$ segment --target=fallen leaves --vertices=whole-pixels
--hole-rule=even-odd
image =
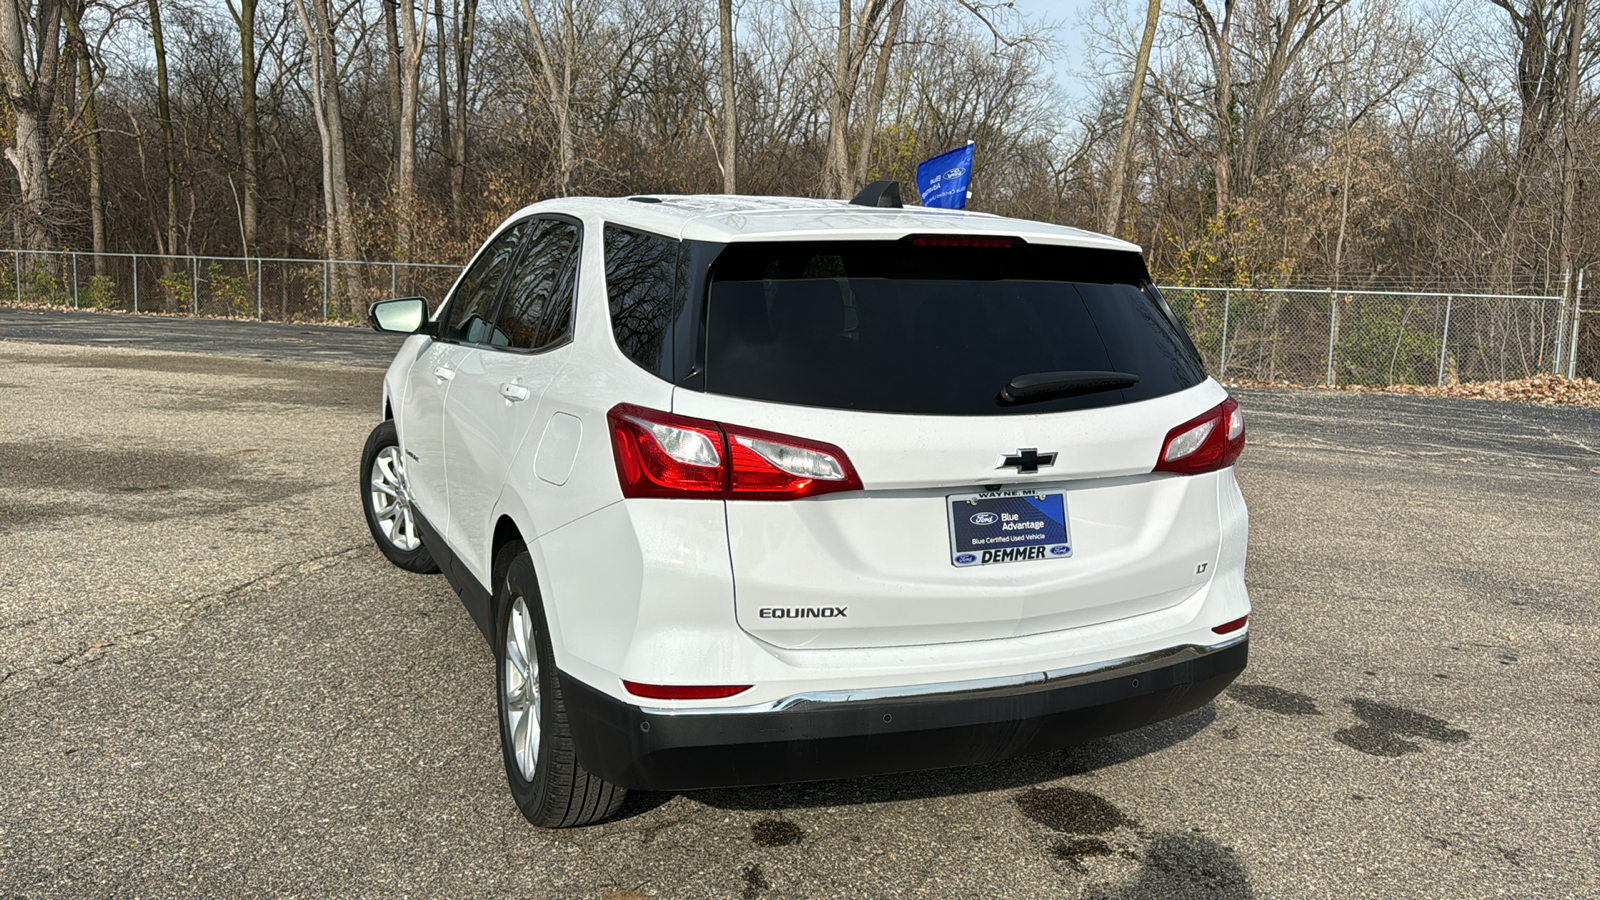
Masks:
[[[1515,380],[1470,382],[1440,386],[1422,385],[1390,385],[1386,386],[1340,385],[1335,389],[1346,391],[1392,393],[1425,396],[1452,397],[1600,407],[1600,382],[1586,378],[1571,378],[1550,374],[1539,374]],[[1272,382],[1238,381],[1239,385],[1249,387],[1321,387]]]

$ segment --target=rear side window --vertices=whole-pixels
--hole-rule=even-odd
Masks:
[[[671,381],[673,368],[672,325],[683,306],[683,293],[676,288],[679,241],[608,224],[604,230],[607,293],[613,331],[617,346],[631,360],[648,371]]]
[[[1155,295],[1138,254],[1028,245],[998,248],[916,246],[908,242],[858,242],[730,244],[717,259],[710,272],[705,349],[706,389],[714,393],[807,406],[932,415],[1031,414],[1100,407],[1161,396],[1196,385],[1206,377],[1192,344]],[[1000,391],[1018,376],[1109,371],[1138,376],[1132,386],[1013,404],[1000,400]]]
[[[563,342],[570,335],[571,311],[575,288],[579,246],[579,231],[576,225],[565,220],[541,219],[536,220],[497,317],[498,329],[509,337],[510,346],[521,349],[544,349]]]

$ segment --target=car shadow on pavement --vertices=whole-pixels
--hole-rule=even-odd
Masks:
[[[1013,789],[1093,771],[1174,746],[1200,733],[1216,719],[1213,703],[1198,710],[1130,732],[1049,753],[977,765],[902,774],[797,784],[705,790],[686,793],[688,798],[710,807],[727,810],[766,811],[924,799]],[[642,814],[670,800],[675,793],[631,792],[618,818]]]

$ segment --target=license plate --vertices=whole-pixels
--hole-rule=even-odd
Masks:
[[[1064,492],[1009,490],[949,496],[948,501],[953,566],[962,567],[1014,562],[1071,558],[1072,552]]]

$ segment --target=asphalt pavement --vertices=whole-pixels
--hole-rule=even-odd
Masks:
[[[1238,474],[1251,509],[1252,661],[1238,683],[1210,706],[1168,723],[1044,756],[956,770],[781,787],[632,796],[617,822],[557,833],[529,827],[508,798],[496,740],[491,652],[443,580],[395,570],[373,548],[360,515],[356,468],[393,340],[359,330],[0,309],[0,896],[355,895],[634,897],[1600,897],[1600,746],[1600,410],[1320,391],[1238,390],[1250,437]]]

